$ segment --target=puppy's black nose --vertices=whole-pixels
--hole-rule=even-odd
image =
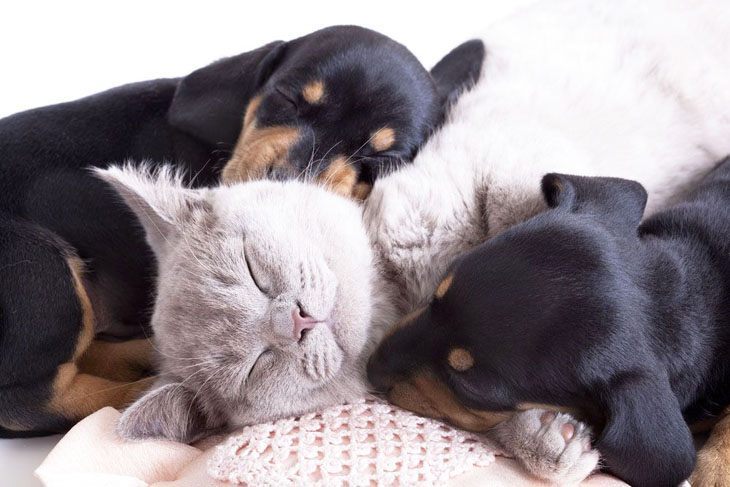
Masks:
[[[388,371],[386,365],[382,359],[377,356],[380,354],[376,353],[370,356],[367,367],[367,376],[369,381],[375,388],[378,392],[387,393],[395,382],[393,376]]]

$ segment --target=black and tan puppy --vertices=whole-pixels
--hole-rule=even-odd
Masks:
[[[428,74],[404,47],[374,32],[350,27],[335,27],[286,43],[273,44],[264,60],[266,75],[255,95],[247,102],[234,90],[206,100],[199,112],[203,119],[212,112],[219,123],[229,126],[245,112],[241,133],[232,155],[223,172],[223,181],[230,182],[263,178],[283,178],[302,177],[321,182],[342,195],[366,196],[373,181],[381,172],[394,169],[412,157],[434,128],[441,123],[445,107],[465,86],[474,82],[479,74],[484,53],[483,42],[476,40],[463,44],[453,51]],[[229,73],[231,60],[220,62],[218,68]],[[194,74],[182,86],[200,81]],[[201,118],[194,112],[191,123],[198,123]],[[215,71],[200,73],[203,81]]]
[[[343,193],[363,192],[379,171],[410,158],[442,118],[448,100],[470,84],[479,73],[484,53],[481,43],[468,42],[452,52],[429,74],[405,47],[371,30],[351,26],[328,28],[290,42],[276,42],[256,50],[217,62],[182,79],[157,80],[124,86],[77,101],[28,111],[0,120],[0,438],[63,431],[79,419],[106,405],[122,407],[147,386],[142,376],[150,369],[148,343],[144,338],[154,292],[153,257],[133,215],[106,184],[93,176],[88,168],[131,159],[174,163],[185,170],[197,186],[218,181],[223,157],[239,141],[225,173],[228,180],[268,176],[280,178],[303,175],[317,179]]]
[[[458,259],[428,307],[405,322],[381,344],[369,364],[369,378],[381,390],[388,390],[394,402],[463,424],[460,415],[497,422],[528,403],[577,410],[597,433],[595,443],[606,469],[633,485],[675,486],[691,475],[695,462],[695,450],[688,423],[720,414],[730,397],[730,158],[721,163],[685,201],[640,223],[647,193],[638,183],[619,179],[548,175],[543,180],[543,194],[551,209],[511,229]],[[727,485],[730,480],[730,427],[722,420],[702,453],[695,477],[698,485]]]

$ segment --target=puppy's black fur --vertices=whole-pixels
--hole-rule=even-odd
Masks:
[[[85,392],[98,383],[95,377],[74,377],[68,363],[74,365],[87,348],[83,316],[93,312],[94,332],[103,338],[123,340],[148,334],[148,319],[154,292],[153,258],[134,217],[106,184],[92,176],[87,168],[130,159],[169,162],[186,171],[193,185],[211,185],[218,180],[222,164],[239,137],[246,109],[257,96],[260,100],[259,129],[280,115],[265,102],[281,81],[316,76],[326,83],[327,95],[334,97],[342,83],[343,111],[287,112],[286,125],[298,127],[309,126],[319,149],[339,139],[346,148],[363,144],[362,132],[371,127],[391,126],[402,138],[393,147],[397,161],[412,156],[442,117],[448,99],[472,83],[479,73],[484,53],[482,44],[468,43],[443,59],[435,76],[430,76],[404,47],[373,31],[352,26],[328,28],[291,42],[276,42],[253,51],[216,62],[181,79],[163,79],[127,85],[76,101],[27,111],[0,120],[0,438],[63,431],[93,408]],[[373,178],[385,161],[376,155],[358,162],[358,177]],[[287,155],[293,166],[311,159],[293,148]],[[318,152],[313,170],[323,172],[331,160]],[[100,403],[120,407],[129,397],[120,395],[117,402]],[[266,141],[257,141],[255,151],[266,152]],[[79,373],[94,374],[82,368]]]
[[[370,381],[386,391],[425,367],[447,386],[462,405],[480,411],[514,411],[520,403],[539,403],[580,409],[599,434],[595,443],[608,470],[633,485],[675,486],[690,476],[696,455],[687,422],[718,412],[729,401],[730,309],[730,157],[716,168],[687,200],[640,223],[647,195],[638,183],[619,179],[582,177],[551,174],[543,179],[543,193],[551,209],[511,229],[460,258],[450,272],[450,287],[421,314],[383,342],[369,364]],[[457,370],[447,357],[454,348],[467,350],[474,360]]]
[[[442,122],[447,105],[478,78],[485,53],[483,43],[478,40],[469,41],[456,48],[434,67],[430,75],[405,47],[373,31],[350,27],[332,27],[289,42],[271,44],[262,61],[255,96],[243,92],[233,65],[239,64],[235,57],[224,60],[183,80],[181,100],[188,94],[195,94],[196,102],[182,114],[173,111],[171,115],[178,124],[197,132],[214,131],[205,138],[211,142],[219,141],[223,132],[227,143],[239,141],[223,173],[226,182],[263,178],[284,179],[304,175],[311,179],[330,180],[342,179],[346,173],[351,181],[340,192],[347,194],[356,181],[371,184],[381,172],[397,168],[403,161],[411,159],[433,129]],[[223,89],[201,97],[197,86],[208,87],[213,77]],[[262,139],[266,145],[276,144],[280,150],[266,151],[254,149]],[[329,167],[338,159],[346,161],[348,170]],[[200,123],[208,129],[200,131]]]

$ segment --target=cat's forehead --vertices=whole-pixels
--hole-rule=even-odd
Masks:
[[[221,225],[232,228],[249,228],[253,226],[260,226],[272,229],[291,227],[291,222],[297,222],[299,226],[315,225],[327,223],[336,225],[342,223],[343,218],[359,226],[361,217],[359,207],[354,203],[317,186],[296,181],[277,182],[273,181],[255,181],[251,182],[218,188],[211,195],[213,209]]]

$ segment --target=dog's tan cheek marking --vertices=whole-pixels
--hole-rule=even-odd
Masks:
[[[389,401],[404,409],[417,413],[424,416],[440,419],[444,416],[431,406],[430,402],[424,397],[414,385],[408,382],[399,382],[394,385],[389,392],[388,397]]]
[[[435,292],[435,297],[438,299],[442,299],[452,284],[454,278],[453,274],[449,274],[446,278],[443,279],[437,288]]]
[[[323,80],[316,80],[306,84],[303,88],[301,94],[305,101],[312,105],[322,104],[325,94],[325,86]]]
[[[360,201],[364,201],[369,195],[372,190],[372,185],[367,183],[361,182],[355,185],[352,193],[352,197]]]
[[[453,348],[449,353],[447,357],[448,364],[454,369],[461,372],[465,371],[473,367],[474,363],[474,358],[468,350],[461,348]]]
[[[290,149],[299,138],[300,134],[298,128],[286,126],[258,127],[256,112],[261,103],[260,95],[251,100],[246,111],[242,131],[231,158],[222,171],[222,181],[228,184],[256,179],[264,178],[268,168],[274,166],[284,166],[287,162],[287,157]]]
[[[395,132],[392,128],[385,126],[371,133],[370,144],[373,149],[377,152],[385,151],[392,147],[395,142],[396,138]]]
[[[256,113],[263,99],[263,95],[257,95],[251,99],[245,111],[241,135],[245,134],[246,129],[253,125],[255,121]]]
[[[357,181],[357,173],[344,156],[336,156],[331,161],[328,167],[320,174],[318,178],[323,185],[337,194],[348,197],[352,195]]]
[[[472,431],[485,431],[510,418],[514,412],[501,411],[497,412],[472,410],[461,405],[456,397],[446,384],[436,377],[432,372],[424,371],[416,372],[410,381],[421,394],[424,400],[429,403],[430,408],[438,412],[437,419],[446,419],[457,426]]]

